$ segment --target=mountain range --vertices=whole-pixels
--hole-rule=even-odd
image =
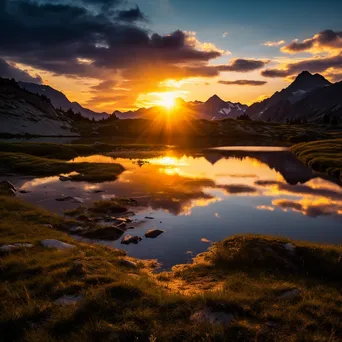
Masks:
[[[181,113],[183,117],[187,117],[191,119],[222,120],[221,119],[233,118],[235,119],[246,112],[248,106],[240,103],[235,103],[228,101],[226,102],[216,95],[214,95],[205,102],[197,101],[187,102],[180,98],[176,98],[174,108],[170,110]],[[147,108],[141,108],[136,111],[123,112],[117,111],[113,113],[120,119],[144,118],[148,119],[152,119],[161,112],[168,111],[165,108],[158,106]]]
[[[210,120],[235,119],[243,115],[244,120],[247,116],[253,120],[280,122],[291,122],[298,119],[309,122],[330,123],[334,117],[337,122],[342,120],[342,82],[332,83],[319,74],[312,74],[303,70],[288,87],[276,92],[270,97],[260,102],[255,103],[250,106],[223,100],[216,95],[212,96],[205,102],[197,101],[187,102],[180,98],[176,99],[176,105],[170,110],[178,113],[181,119],[203,119]],[[67,112],[70,108],[74,113],[78,113],[89,119],[99,120],[108,118],[131,119],[140,118],[144,119],[163,120],[168,112],[166,108],[158,106],[125,112],[114,111],[112,115],[105,113],[98,113],[84,107],[76,102],[72,102],[61,92],[47,85],[21,82],[5,79],[0,79],[0,122],[1,126],[0,133],[42,135],[61,135],[68,136],[78,134],[74,124],[74,119]]]

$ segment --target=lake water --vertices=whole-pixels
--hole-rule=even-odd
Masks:
[[[90,205],[92,201],[114,197],[132,197],[140,202],[135,218],[141,223],[127,233],[142,236],[148,229],[158,228],[166,231],[156,239],[144,239],[137,245],[122,245],[119,241],[103,242],[108,245],[127,250],[129,255],[140,258],[155,259],[162,263],[163,268],[169,268],[176,264],[188,262],[192,256],[207,249],[211,242],[218,241],[235,234],[253,233],[282,236],[295,239],[337,244],[342,242],[342,189],[338,181],[313,172],[297,160],[293,154],[284,148],[260,147],[229,147],[212,149],[186,151],[165,151],[160,157],[143,159],[116,158],[101,155],[77,158],[77,161],[96,161],[122,164],[126,169],[116,181],[93,184],[82,182],[61,182],[58,176],[34,179],[25,177],[9,179],[19,188],[31,192],[18,195],[29,201],[58,212],[81,205],[73,202],[57,202],[56,198],[62,195],[81,197],[84,201],[84,205]],[[96,189],[105,190],[101,193],[92,193]],[[145,216],[152,216],[154,220],[145,220]]]

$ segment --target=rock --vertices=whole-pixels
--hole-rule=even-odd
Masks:
[[[4,246],[0,246],[0,252],[11,252],[11,251],[19,249],[19,247],[14,245],[2,245]]]
[[[67,176],[62,176],[62,174],[59,178],[60,181],[69,181],[71,178]]]
[[[71,232],[81,232],[85,230],[86,229],[80,226],[76,226],[78,227],[73,227],[68,230]]]
[[[295,251],[295,246],[293,244],[289,243],[285,244],[284,243],[284,248],[288,251],[293,254]]]
[[[4,190],[9,190],[11,189],[16,192],[17,190],[12,183],[6,180],[2,180],[4,181],[0,181],[0,188]]]
[[[145,219],[151,219],[151,220],[155,218],[150,216],[145,216]]]
[[[231,322],[233,320],[233,316],[232,314],[221,311],[216,312],[208,308],[205,308],[201,310],[194,313],[190,318],[193,321],[200,324],[206,323],[213,324],[219,324],[223,326],[223,327],[227,327]]]
[[[145,233],[145,237],[148,238],[155,238],[157,237],[164,232],[163,230],[155,229],[154,230],[150,230]]]
[[[59,250],[63,250],[75,248],[76,246],[71,244],[65,243],[58,240],[50,239],[45,239],[47,240],[42,240],[41,243],[44,247],[49,248],[55,248]]]
[[[53,226],[50,224],[43,224],[44,227],[48,228],[53,229]]]
[[[59,298],[55,301],[55,304],[60,305],[74,305],[76,304],[84,298],[80,295],[74,295],[76,296],[69,295],[65,295]]]
[[[19,248],[30,248],[34,247],[34,245],[29,243],[17,243],[13,244],[13,245]]]
[[[73,202],[78,203],[84,203],[84,199],[79,197],[73,197]]]
[[[33,244],[25,243],[13,243],[15,244],[4,245],[0,246],[0,252],[12,252],[10,251],[26,248],[31,248],[35,246]]]
[[[122,244],[127,244],[127,245],[131,243],[138,244],[142,239],[143,238],[136,236],[126,235],[122,238],[121,243]]]
[[[59,202],[64,201],[68,201],[73,200],[73,197],[69,196],[64,196],[54,199],[57,201],[61,201]]]
[[[94,194],[105,192],[105,190],[97,189],[95,189],[90,192]]]
[[[300,296],[301,292],[299,289],[294,289],[286,291],[276,298],[279,300],[290,300],[296,298]]]
[[[126,259],[122,259],[122,263],[125,265],[130,267],[137,268],[137,264],[134,262],[130,260]]]

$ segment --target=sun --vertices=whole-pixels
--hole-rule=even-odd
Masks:
[[[168,109],[168,110],[172,109],[175,105],[175,102],[176,94],[175,94],[171,92],[167,92],[163,93],[160,93],[159,96],[160,97],[159,104],[164,107]]]

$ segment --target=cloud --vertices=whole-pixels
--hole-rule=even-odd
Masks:
[[[267,83],[266,81],[250,80],[239,80],[231,81],[219,80],[218,83],[221,84],[226,85],[230,85],[255,86],[261,86],[266,84]]]
[[[117,14],[116,19],[127,22],[146,21],[148,21],[147,20],[144,14],[143,14],[138,6],[135,7],[137,8],[130,8],[132,9],[118,11]]]
[[[264,46],[273,47],[277,47],[285,44],[286,43],[285,40],[280,40],[278,41],[268,41],[263,44]]]
[[[301,212],[304,215],[315,218],[315,217],[333,215],[340,215],[341,209],[340,205],[319,201],[321,200],[315,201],[306,200],[298,201],[294,201],[282,199],[279,199],[272,201],[272,204],[281,208],[285,210],[290,209],[297,212]]]
[[[229,65],[222,65],[217,67],[219,71],[225,71],[244,72],[248,72],[257,70],[263,68],[268,62],[269,64],[269,60],[244,59],[238,58],[240,59],[235,59],[231,61]]]
[[[277,181],[267,180],[257,180],[254,184],[261,186],[276,186],[278,190],[288,192],[292,194],[307,195],[322,197],[327,198],[331,200],[335,200],[342,201],[342,192],[335,191],[330,189],[322,188],[313,188],[309,186],[301,184],[297,184],[295,187],[289,184]]]
[[[229,33],[228,32],[224,32],[222,35],[223,38],[227,37]]]
[[[312,38],[306,39],[302,41],[295,40],[288,45],[281,48],[282,52],[293,54],[301,52],[309,52],[314,53],[321,52],[340,51],[342,48],[342,31],[335,31],[328,29],[315,34]]]
[[[253,193],[257,191],[257,189],[253,187],[247,185],[231,184],[229,185],[218,185],[217,188],[224,189],[227,193],[231,194],[248,193]]]
[[[267,69],[262,71],[261,75],[265,77],[275,78],[280,77],[285,77],[298,74],[306,69],[312,73],[320,73],[325,71],[331,68],[342,68],[342,52],[339,55],[327,57],[323,57],[313,58],[285,65],[284,69]]]
[[[0,58],[0,77],[7,78],[13,78],[17,80],[18,81],[36,83],[42,84],[42,79],[39,75],[31,76],[27,71],[19,69],[15,65],[10,63],[5,60]]]

